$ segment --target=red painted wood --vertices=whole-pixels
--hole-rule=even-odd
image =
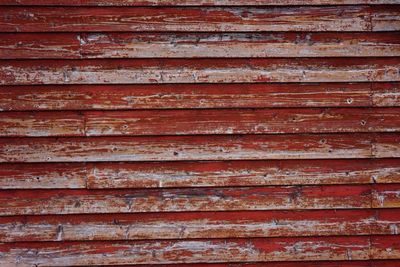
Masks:
[[[293,5],[350,5],[367,4],[371,5],[382,4],[398,4],[397,0],[278,0],[220,0],[106,0],[35,0],[3,0],[0,5],[45,5],[80,6],[226,6],[255,6],[284,5],[288,6]]]
[[[397,0],[198,0],[71,0],[5,0],[0,3],[0,205],[0,266],[157,266],[302,267],[309,266],[346,267],[400,267],[400,118],[399,114],[400,54],[400,6]]]
[[[378,144],[375,140],[375,135],[367,134],[354,134],[286,135],[247,135],[239,136],[231,135],[209,136],[171,136],[149,137],[119,137],[65,138],[4,138],[0,139],[0,162],[55,162],[106,161],[148,161],[203,160],[234,160],[249,159],[253,160],[268,159],[323,159],[344,158],[399,157],[400,153],[397,134],[382,134]]]
[[[60,215],[25,217],[6,217],[0,218],[0,242],[62,241],[117,240],[164,239],[230,238],[279,237],[310,236],[365,235],[393,234],[400,224],[399,210],[395,209],[389,214],[384,210],[375,211],[369,210],[356,210],[292,211],[214,212],[176,213],[125,214],[87,215]],[[379,211],[379,218],[375,215]]]
[[[0,189],[69,188],[88,188],[92,189],[105,188],[156,188],[189,187],[236,186],[292,185],[337,184],[399,183],[400,183],[400,173],[399,160],[395,159],[371,160],[354,159],[356,160],[315,160],[243,161],[193,162],[170,162],[160,163],[156,162],[122,163],[76,163],[2,164],[0,170]]]
[[[374,85],[374,94],[371,90],[372,84],[361,83],[357,84],[330,83],[320,84],[275,84],[264,83],[260,84],[192,84],[122,85],[61,85],[39,86],[0,86],[0,109],[21,111],[38,110],[97,110],[140,109],[175,109],[224,108],[253,108],[276,107],[372,107],[373,102],[379,106],[396,106],[396,95],[400,95],[400,87],[396,84],[378,84],[383,87],[378,89],[378,85]]]
[[[24,59],[33,58],[37,59],[50,58],[70,59],[89,58],[197,58],[201,57],[216,58],[224,57],[228,58],[249,57],[376,57],[384,56],[389,57],[400,56],[400,36],[387,32],[375,33],[252,33],[127,33],[39,33],[0,34],[0,59]]]
[[[303,59],[299,58],[293,59],[234,59],[230,60],[222,59],[152,59],[120,60],[116,59],[100,60],[73,60],[69,61],[49,60],[2,61],[0,68],[1,85],[63,84],[126,84],[177,83],[243,83],[288,82],[380,82],[400,81],[400,74],[398,70],[400,67],[399,58],[366,58],[351,60],[345,58]]]
[[[209,211],[272,210],[321,209],[371,208],[371,202],[378,198],[372,195],[370,185],[336,185],[332,186],[249,187],[221,188],[201,188],[169,189],[161,190],[157,189],[93,190],[38,190],[34,191],[24,190],[14,190],[0,191],[0,200],[9,202],[8,206],[0,207],[0,215],[6,216],[15,215],[105,213],[167,212],[180,211]],[[390,206],[398,207],[398,203]]]
[[[172,264],[181,262],[194,263],[200,263],[205,261],[209,263],[217,262],[236,262],[282,261],[338,260],[365,260],[369,258],[369,237],[336,237],[310,238],[303,238],[243,239],[180,241],[147,241],[125,242],[94,242],[78,243],[74,242],[58,243],[33,243],[1,244],[0,250],[5,255],[3,261],[7,264],[15,262],[18,257],[27,265],[35,264],[57,266],[68,264],[72,265],[125,264],[144,264],[167,263]]]

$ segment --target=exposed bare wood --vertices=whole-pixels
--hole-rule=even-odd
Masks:
[[[125,242],[67,243],[49,243],[39,244],[35,243],[7,244],[0,245],[1,256],[0,260],[7,266],[14,266],[16,261],[21,266],[30,266],[34,265],[41,266],[65,266],[66,262],[69,266],[86,265],[135,264],[146,264],[175,263],[184,262],[188,263],[215,262],[246,262],[294,260],[302,261],[313,260],[365,260],[369,258],[369,246],[368,237],[334,237],[308,238],[283,238],[267,239],[209,240],[183,241],[147,241]]]
[[[84,136],[85,132],[85,128],[84,117],[77,112],[69,112],[64,111],[56,113],[38,112],[31,113],[19,112],[12,112],[0,113],[0,136],[67,136]]]
[[[264,134],[293,133],[327,133],[350,132],[393,132],[400,131],[400,109],[376,109],[269,109],[247,110],[243,109],[233,110],[210,110],[152,111],[139,111],[125,112],[121,111],[109,112],[85,112],[85,134],[89,136],[116,135],[181,135],[190,134],[194,135],[209,134]],[[165,123],[169,121],[174,122],[173,124]],[[0,128],[2,117],[0,114]],[[51,130],[51,125],[47,128]]]
[[[0,218],[0,242],[62,241],[116,240],[165,239],[232,238],[318,236],[388,234],[393,234],[395,227],[400,226],[400,219],[399,210],[392,210],[392,217],[382,216],[378,219],[374,215],[378,211],[366,210],[326,210],[322,211],[268,211],[256,212],[184,213],[109,215],[74,215],[22,217],[6,217]]]
[[[374,185],[372,206],[375,208],[389,208],[398,207],[400,204],[400,186],[397,184],[393,184],[391,185]]]
[[[103,7],[89,7],[85,8],[63,7],[0,7],[0,32],[45,32],[50,31],[54,32],[73,31],[77,32],[128,31],[167,31],[204,32],[223,31],[227,32],[248,31],[370,31],[374,26],[371,22],[371,16],[378,17],[380,21],[387,20],[387,16],[391,16],[389,8],[385,9],[380,8],[375,10],[367,6],[332,6],[328,7],[277,7],[263,8],[249,7],[245,8],[241,7],[187,7],[183,9],[174,7],[162,7],[156,8],[134,7],[120,9]]]
[[[372,247],[371,254],[371,258],[376,259],[399,259],[400,255],[400,246],[399,237],[397,236],[388,236],[384,238],[376,237],[371,237],[371,243]]]
[[[216,134],[258,134],[301,133],[390,132],[400,131],[400,109],[395,108],[389,109],[264,109],[206,110],[122,111],[90,112],[36,112],[32,113],[16,112],[6,112],[0,113],[0,136],[86,136],[101,136],[114,135],[129,136],[152,135],[193,135]],[[174,124],[164,123],[173,120]]]
[[[134,33],[84,33],[80,34],[68,33],[54,33],[31,34],[19,33],[21,34],[0,34],[0,59],[60,58],[172,58],[225,57],[229,58],[248,57],[363,57],[400,56],[400,37],[392,33],[278,33],[220,33],[216,34],[204,33]]]
[[[245,0],[247,1],[239,0],[35,0],[3,0],[0,5],[45,5],[80,6],[248,6],[267,6],[271,5],[276,6],[284,5],[282,6],[301,5],[352,5],[367,4],[371,5],[386,4],[399,4],[398,0]]]
[[[395,159],[375,160],[316,160],[298,161],[294,160],[276,161],[253,161],[199,162],[133,163],[96,163],[86,164],[76,163],[4,164],[0,165],[0,189],[26,189],[41,188],[45,189],[58,188],[85,188],[87,182],[88,188],[96,189],[103,188],[155,188],[188,187],[235,186],[293,185],[342,184],[395,183],[400,183],[400,173],[399,160]]]
[[[58,163],[53,164],[0,164],[0,189],[31,189],[40,188],[44,189],[65,188],[85,188],[86,186],[87,173],[85,164],[77,163],[79,164]]]
[[[66,85],[32,86],[0,86],[0,109],[5,110],[84,110],[151,109],[216,108],[253,108],[278,107],[372,107],[371,84],[342,84],[338,83],[312,84],[265,84],[200,84],[124,85]],[[400,87],[396,84],[378,84],[389,89],[375,90],[373,98],[375,104],[381,106],[397,106],[394,95],[400,96]]]
[[[0,191],[0,200],[9,204],[5,206],[0,206],[0,215],[24,215],[57,214],[106,213],[166,212],[181,211],[227,211],[250,210],[284,210],[307,209],[334,209],[371,208],[371,194],[370,185],[333,185],[331,186],[312,186],[266,187],[215,188],[177,189],[114,190],[39,190],[35,191],[21,190]]]
[[[39,138],[35,139],[29,138],[0,138],[0,162],[48,162],[105,161],[152,161],[197,160],[284,159],[308,159],[361,158],[380,157],[389,154],[393,157],[400,157],[400,151],[393,148],[391,143],[397,138],[396,134],[379,134],[384,137],[379,144],[374,145],[379,148],[377,152],[372,151],[373,136],[365,134],[342,135],[338,134],[302,135],[292,135],[218,136],[183,136],[145,137],[121,137],[117,138],[109,137],[75,138]]]
[[[374,106],[400,106],[400,84],[398,83],[376,83],[372,85],[372,101]]]
[[[253,82],[257,83],[266,82],[345,82],[400,81],[400,62],[398,58],[365,58],[354,60],[333,58],[329,59],[238,59],[234,60],[218,59],[198,59],[194,60],[182,59],[158,60],[154,59],[118,60],[80,60],[68,61],[46,60],[24,61],[1,61],[0,68],[0,83],[4,85],[60,84],[122,84],[177,83],[236,83]]]

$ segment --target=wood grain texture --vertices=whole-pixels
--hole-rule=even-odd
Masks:
[[[86,180],[88,175],[85,164],[80,163],[76,164],[57,163],[53,164],[0,164],[0,189],[34,189],[39,188],[43,189],[66,188],[86,188]]]
[[[120,111],[92,112],[33,112],[29,113],[19,112],[6,112],[0,113],[0,136],[43,136],[131,136],[154,135],[197,135],[220,134],[279,134],[302,133],[324,133],[393,132],[400,131],[400,109],[396,108],[386,109],[256,109],[208,110]],[[165,123],[174,120],[174,124]]]
[[[369,258],[369,246],[368,237],[336,237],[312,238],[307,238],[246,239],[179,241],[153,241],[119,242],[95,242],[81,243],[69,242],[60,244],[56,243],[22,243],[13,245],[5,244],[0,245],[1,256],[0,260],[7,266],[14,266],[16,261],[21,266],[30,266],[34,265],[41,266],[65,266],[66,262],[69,266],[88,265],[137,264],[174,263],[184,262],[188,263],[215,262],[240,262],[277,261],[288,260],[292,261],[323,260],[365,260]]]
[[[120,31],[166,31],[205,32],[222,31],[226,32],[251,31],[371,31],[374,26],[371,21],[372,15],[380,26],[384,19],[388,25],[393,25],[397,16],[393,17],[392,11],[380,8],[375,10],[367,6],[332,6],[328,7],[277,7],[261,8],[249,7],[245,8],[237,7],[188,7],[184,8],[164,7],[154,8],[134,7],[119,9],[103,7],[88,7],[84,9],[71,7],[0,7],[0,32],[61,32],[66,31],[85,32]],[[386,17],[390,15],[390,21]]]
[[[386,238],[372,237],[371,240],[372,246],[371,257],[375,259],[398,259],[400,255],[400,241],[398,237],[399,236],[389,236]]]
[[[357,160],[312,160],[302,161],[296,160],[274,161],[229,161],[207,162],[190,162],[142,163],[66,163],[12,164],[0,164],[0,189],[16,189],[87,188],[91,189],[124,188],[161,188],[194,187],[235,186],[295,185],[347,184],[392,183],[400,183],[400,173],[399,160],[395,159],[372,160],[355,159]]]
[[[372,101],[374,106],[400,106],[400,84],[398,83],[377,83],[372,85]]]
[[[0,136],[33,136],[31,137],[40,136],[83,136],[85,133],[85,124],[84,117],[77,112],[69,112],[63,111],[58,113],[38,112],[31,113],[19,112],[14,112],[0,113]]]
[[[227,108],[314,107],[371,107],[375,105],[380,107],[399,106],[400,87],[398,83],[373,85],[375,91],[371,90],[372,84],[361,83],[357,84],[339,83],[311,84],[274,84],[265,83],[261,84],[170,84],[149,85],[60,85],[38,86],[0,86],[0,109],[11,111],[56,110],[108,110],[131,109],[178,109]]]
[[[398,184],[387,184],[385,185],[374,185],[372,206],[378,208],[391,208],[396,207],[400,205],[400,185]]]
[[[17,215],[105,213],[129,213],[203,211],[279,210],[314,209],[332,209],[371,208],[372,195],[370,185],[334,185],[330,186],[292,186],[217,188],[161,189],[93,190],[36,190],[35,192],[27,190],[10,190],[0,191],[0,201],[7,201],[8,205],[0,207],[0,215],[4,216]]]
[[[106,0],[35,0],[2,0],[0,5],[14,5],[18,6],[27,5],[34,5],[43,6],[47,5],[76,6],[248,6],[268,6],[270,5],[275,6],[308,5],[353,5],[366,4],[370,5],[391,4],[399,4],[398,0],[278,0],[245,0],[247,1],[239,0]]]
[[[327,133],[350,132],[393,132],[400,131],[400,109],[376,109],[268,109],[248,110],[244,109],[230,110],[205,110],[157,111],[139,111],[125,112],[121,111],[109,112],[85,112],[85,135],[90,136],[115,135],[191,135],[214,134],[271,134],[294,133]],[[173,120],[173,124],[165,123]],[[0,128],[2,119],[0,115]]]
[[[385,235],[395,234],[400,223],[399,209],[391,210],[390,218],[387,214],[381,214],[382,210],[375,211],[369,210],[351,210],[297,211],[268,211],[246,212],[213,212],[149,214],[77,215],[18,217],[6,217],[0,218],[0,242],[7,242],[70,241],[128,240],[159,239],[237,238],[280,237],[314,236]]]
[[[121,137],[117,138],[109,137],[75,138],[4,138],[0,139],[0,162],[46,162],[107,161],[160,161],[203,160],[280,159],[321,159],[387,157],[399,157],[400,153],[397,134],[382,134],[378,144],[374,142],[374,135],[364,134],[341,135],[337,134],[303,135],[260,135],[228,136],[224,135],[218,136],[179,136],[149,137]]]
[[[276,57],[387,57],[400,56],[400,37],[392,33],[276,33],[172,33],[86,33],[76,34],[72,33],[8,34],[2,33],[0,37],[0,59],[7,59],[49,59],[58,58],[62,59],[91,58],[215,58],[224,57],[228,58]]]
[[[0,84],[5,85],[65,84],[138,84],[161,83],[244,83],[281,82],[343,82],[400,81],[400,62],[398,58],[362,58],[355,60],[330,58],[326,59],[236,59],[227,61],[226,59],[198,59],[194,60],[186,59],[163,59],[107,60],[74,60],[68,61],[46,60],[24,61],[12,61],[8,60],[0,61]]]

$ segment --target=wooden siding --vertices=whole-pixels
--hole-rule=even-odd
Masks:
[[[241,267],[400,267],[400,0],[34,0],[2,0],[0,6],[0,267],[76,266]]]

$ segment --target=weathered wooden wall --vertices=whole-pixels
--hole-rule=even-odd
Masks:
[[[51,266],[132,265],[151,266],[336,267],[394,267],[400,265],[400,0],[1,0],[0,6],[0,266]]]

